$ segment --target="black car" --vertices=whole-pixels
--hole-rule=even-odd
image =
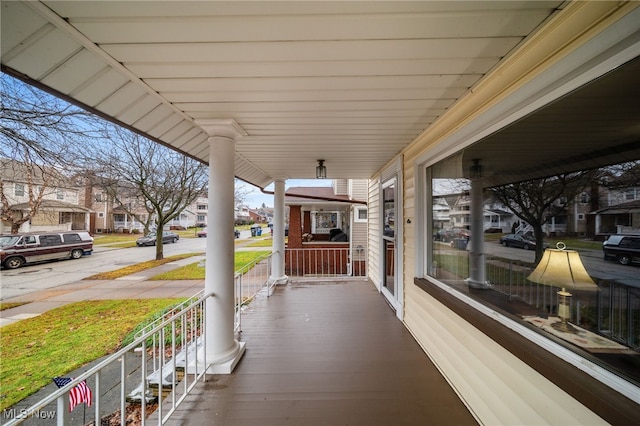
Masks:
[[[145,246],[152,246],[156,245],[156,232],[151,232],[143,237],[137,239],[136,243],[138,247]],[[176,243],[179,239],[179,235],[171,231],[163,231],[162,239],[163,243]]]
[[[623,265],[629,265],[633,263],[640,264],[640,235],[611,235],[603,242],[604,260],[616,260]]]
[[[499,243],[506,247],[514,247],[521,248],[527,250],[534,250],[536,246],[535,240],[519,234],[506,234],[500,238]],[[544,244],[545,248],[549,246],[548,244]]]

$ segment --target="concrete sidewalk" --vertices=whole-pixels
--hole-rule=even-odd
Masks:
[[[182,266],[203,260],[205,256],[194,256],[146,270],[113,280],[84,280],[74,283],[35,292],[2,301],[5,302],[29,302],[23,305],[13,308],[0,311],[0,327],[25,319],[34,317],[52,309],[71,303],[88,300],[108,300],[158,298],[189,298],[204,288],[204,280],[177,280],[151,281],[149,278]]]

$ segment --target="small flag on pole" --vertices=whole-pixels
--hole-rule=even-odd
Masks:
[[[76,405],[85,402],[90,408],[92,399],[92,393],[90,389],[84,380],[83,380],[74,387],[69,391],[69,411],[72,412]],[[52,379],[56,385],[61,388],[70,383],[73,379],[72,378],[56,377]]]

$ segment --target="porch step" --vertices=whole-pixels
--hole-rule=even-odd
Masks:
[[[195,363],[198,348],[200,344],[200,338],[198,338],[196,343],[191,343],[177,353],[175,360],[175,370],[173,359],[168,360],[160,369],[155,370],[146,377],[147,384],[146,399],[146,404],[157,402],[160,397],[163,399],[173,391],[174,385],[177,386],[184,378],[187,366]],[[128,394],[126,398],[127,402],[140,404],[142,402],[143,384],[141,384]]]

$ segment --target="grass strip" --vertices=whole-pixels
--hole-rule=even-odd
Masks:
[[[267,237],[269,238],[264,238],[260,240],[258,240],[246,245],[243,246],[246,247],[272,247],[273,242],[271,237]]]
[[[187,254],[184,254],[172,256],[159,260],[155,260],[143,262],[107,272],[97,274],[84,278],[86,280],[111,280],[115,279],[162,265],[171,262],[203,254],[201,253],[191,253]]]
[[[150,280],[197,280],[205,278],[205,268],[201,264],[201,262],[194,262],[194,263],[151,277]],[[260,258],[269,254],[271,251],[236,251],[234,258],[234,270],[238,271],[242,268],[254,263]]]
[[[53,377],[64,375],[89,362],[116,351],[127,334],[148,317],[180,301],[180,299],[144,299],[140,300],[119,300],[87,301],[69,304],[47,312],[39,316],[3,326],[0,335],[0,357],[2,361],[0,365],[0,411],[8,408],[50,383]]]
[[[0,302],[0,311],[1,311],[13,308],[24,305],[31,302]]]

